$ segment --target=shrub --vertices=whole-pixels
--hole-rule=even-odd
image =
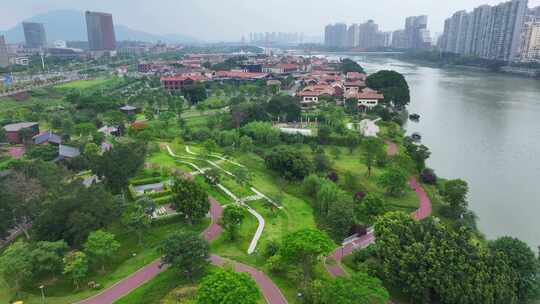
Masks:
[[[437,177],[433,170],[429,168],[425,168],[421,173],[421,179],[423,183],[434,185],[437,184]]]
[[[366,195],[366,193],[362,191],[359,191],[354,194],[354,201],[357,202],[361,202]]]
[[[330,172],[327,176],[327,178],[333,182],[337,182],[339,178],[338,174],[334,171]]]

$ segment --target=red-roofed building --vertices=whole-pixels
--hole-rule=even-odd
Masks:
[[[367,76],[365,73],[355,72],[348,72],[346,76],[347,80],[349,81],[353,81],[357,80],[364,81],[366,80]]]
[[[269,75],[266,73],[253,73],[241,71],[217,71],[214,76],[214,79],[225,79],[246,80],[257,80],[266,78]]]
[[[345,90],[346,92],[352,89],[362,90],[362,89],[366,88],[366,83],[360,80],[355,80],[353,81],[346,81],[344,84]]]
[[[377,106],[380,101],[384,100],[384,95],[376,91],[369,88],[366,88],[361,91],[359,90],[353,89],[349,91],[345,94],[346,99],[354,98],[358,100],[358,107],[362,109],[371,109],[376,106]]]
[[[206,76],[199,74],[183,74],[175,76],[167,77],[161,77],[161,83],[164,89],[170,91],[175,91],[180,90],[186,87],[193,86],[196,82],[209,80]]]

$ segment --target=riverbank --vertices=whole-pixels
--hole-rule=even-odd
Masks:
[[[501,67],[495,70],[491,68],[471,65],[458,65],[442,63],[433,62],[428,60],[414,59],[403,56],[398,56],[397,59],[405,62],[419,65],[428,67],[446,69],[457,69],[465,71],[486,72],[484,73],[503,74],[513,76],[528,78],[536,78],[540,79],[540,69],[534,69],[506,66]]]

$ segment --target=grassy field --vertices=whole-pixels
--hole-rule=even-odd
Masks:
[[[90,275],[87,281],[94,281],[100,284],[105,288],[110,286],[133,273],[137,270],[157,259],[159,255],[155,248],[166,236],[178,230],[185,229],[200,232],[206,228],[210,221],[206,220],[193,227],[189,226],[179,217],[174,217],[154,222],[153,226],[145,233],[144,241],[140,244],[134,234],[118,224],[107,229],[116,235],[117,240],[121,243],[120,249],[116,256],[115,260],[107,268],[108,272],[102,275],[96,272]],[[86,298],[100,291],[85,289],[75,292],[73,286],[70,282],[64,280],[60,280],[51,285],[46,283],[45,291],[48,303],[63,304],[72,303]],[[28,304],[34,304],[42,303],[39,288],[35,288],[25,291],[26,296],[22,300]],[[13,298],[13,292],[6,287],[5,284],[0,284],[0,303],[9,303]]]
[[[61,90],[71,90],[73,89],[78,90],[82,90],[92,88],[106,84],[112,81],[111,79],[105,78],[95,78],[97,79],[87,80],[79,80],[62,84],[60,85],[55,86],[54,88]]]

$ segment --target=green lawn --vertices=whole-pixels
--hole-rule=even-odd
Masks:
[[[54,88],[62,90],[68,90],[75,89],[82,90],[90,88],[92,88],[106,84],[112,81],[111,79],[105,78],[95,78],[97,79],[87,80],[81,80],[70,82],[55,86]]]
[[[154,222],[152,228],[145,233],[145,238],[142,244],[139,244],[135,235],[118,224],[111,227],[108,230],[116,235],[117,239],[122,245],[113,263],[107,267],[108,272],[103,275],[96,273],[91,274],[86,281],[94,281],[100,284],[105,288],[110,286],[133,273],[139,269],[157,259],[159,255],[155,248],[167,235],[179,230],[184,229],[201,232],[208,226],[210,221],[206,220],[192,227],[187,225],[180,217],[176,216]],[[70,282],[64,280],[60,280],[49,286],[46,284],[45,292],[49,303],[62,304],[72,303],[86,298],[100,291],[85,289],[75,292],[73,286]],[[28,295],[23,299],[26,304],[34,304],[42,303],[38,288],[24,291]],[[13,296],[13,292],[6,287],[5,284],[0,284],[0,303],[9,303]]]

